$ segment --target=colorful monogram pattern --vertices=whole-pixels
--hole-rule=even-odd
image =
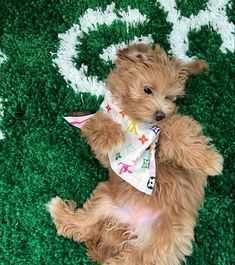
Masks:
[[[151,195],[154,186],[156,175],[156,169],[155,154],[158,143],[160,132],[160,128],[157,126],[149,126],[146,124],[139,124],[130,119],[126,114],[119,106],[118,102],[109,91],[107,91],[103,102],[100,108],[116,122],[120,124],[123,131],[126,132],[126,140],[119,150],[111,151],[108,154],[111,166],[114,172],[137,189],[149,195]],[[92,115],[77,117],[64,117],[71,125],[81,128],[84,124]]]

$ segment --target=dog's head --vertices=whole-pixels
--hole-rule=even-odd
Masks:
[[[164,50],[158,45],[153,48],[143,44],[136,44],[117,52],[116,68],[111,72],[107,80],[107,84],[112,93],[119,98],[121,104],[123,109],[131,119],[139,122],[156,123],[176,112],[177,108],[176,109],[175,98],[184,96],[184,91],[185,83],[189,75],[194,75],[201,71],[208,71],[208,65],[199,60],[186,64],[179,60],[168,58]]]

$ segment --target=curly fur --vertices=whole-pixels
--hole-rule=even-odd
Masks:
[[[148,196],[138,191],[120,178],[111,170],[107,156],[108,150],[114,149],[123,141],[125,136],[118,125],[103,113],[99,112],[82,128],[82,132],[97,157],[109,171],[109,180],[99,184],[88,201],[84,205],[82,209],[77,209],[74,202],[64,201],[58,197],[52,199],[48,205],[48,209],[56,225],[58,234],[76,241],[87,243],[88,255],[94,260],[106,265],[177,265],[182,263],[188,255],[192,254],[192,243],[194,236],[194,229],[199,207],[204,197],[204,189],[206,185],[208,175],[216,175],[221,173],[223,159],[213,146],[209,144],[210,139],[202,134],[201,126],[189,116],[178,116],[174,98],[184,95],[185,83],[189,75],[194,75],[201,71],[207,71],[209,66],[201,60],[186,64],[176,59],[169,59],[166,54],[158,45],[154,48],[144,45],[132,45],[126,49],[118,51],[118,57],[115,70],[111,72],[107,80],[107,86],[119,100],[124,110],[133,120],[146,122],[160,126],[162,130],[159,149],[156,156],[157,168],[157,181],[152,195]],[[159,110],[165,114],[165,118],[160,121],[156,121],[156,114]],[[145,85],[152,88],[152,94],[146,94],[144,90]]]

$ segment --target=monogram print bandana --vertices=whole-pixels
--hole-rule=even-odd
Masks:
[[[108,155],[112,170],[119,176],[131,185],[140,191],[151,196],[155,184],[156,172],[156,166],[155,155],[159,142],[160,128],[157,126],[153,126],[142,123],[137,123],[129,118],[119,105],[117,99],[112,95],[110,91],[106,91],[104,100],[100,108],[104,113],[108,115],[116,122],[120,124],[122,129],[125,134],[125,142],[115,150],[109,150]],[[95,114],[78,117],[64,117],[73,126],[80,128]]]

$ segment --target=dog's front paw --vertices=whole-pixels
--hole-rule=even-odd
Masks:
[[[121,129],[121,125],[115,122],[108,116],[102,112],[97,112],[95,116],[90,119],[82,128],[81,130],[83,135],[85,136],[87,141],[95,153],[102,154],[107,154],[108,151],[113,150],[114,150],[120,146],[123,142],[125,138],[124,132]]]

